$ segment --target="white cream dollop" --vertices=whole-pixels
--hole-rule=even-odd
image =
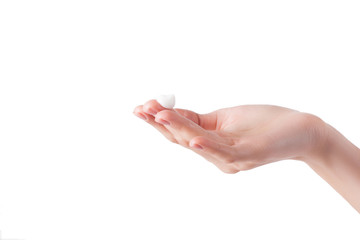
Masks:
[[[172,94],[168,94],[170,95],[162,95],[158,96],[156,100],[159,104],[165,108],[170,109],[172,109],[175,105],[175,96]]]

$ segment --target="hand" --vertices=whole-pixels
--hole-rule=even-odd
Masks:
[[[206,114],[200,114],[184,109],[165,109],[153,99],[135,108],[134,114],[148,122],[172,142],[179,144],[194,151],[213,163],[225,173],[233,173],[254,168],[269,163],[285,159],[291,159],[306,160],[317,154],[323,146],[326,133],[323,121],[316,116],[281,107],[266,105],[248,105],[222,109]]]

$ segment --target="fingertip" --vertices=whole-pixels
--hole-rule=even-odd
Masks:
[[[143,120],[147,121],[148,119],[148,117],[146,113],[144,113],[142,108],[144,107],[141,105],[140,105],[136,107],[135,108],[133,112],[133,114]]]
[[[157,113],[155,109],[148,105],[144,105],[143,110],[145,112],[148,114],[152,115],[156,115]]]
[[[165,108],[160,105],[155,99],[151,99],[153,100],[150,100],[144,104],[143,109],[146,113],[150,114],[155,116],[157,113],[165,109]]]
[[[202,150],[203,148],[204,147],[196,143],[190,143],[190,147],[198,150]]]
[[[155,118],[156,119],[161,119],[166,121],[169,122],[173,121],[177,116],[176,117],[177,113],[172,110],[167,110],[167,109],[165,110],[161,110],[163,111],[158,112]]]
[[[155,122],[159,123],[163,125],[169,125],[171,124],[167,121],[161,118],[155,118]]]
[[[148,119],[146,115],[141,113],[134,113],[135,115],[136,116],[145,121],[149,120]]]
[[[138,105],[138,106],[134,108],[133,112],[134,114],[138,112],[142,111],[143,107],[143,105]]]

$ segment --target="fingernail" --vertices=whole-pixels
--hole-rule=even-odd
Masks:
[[[145,115],[140,113],[136,113],[135,115],[143,120],[145,120],[146,122],[147,118]]]
[[[199,150],[203,149],[203,147],[201,145],[197,144],[192,144],[192,147],[196,149],[200,149]]]
[[[156,123],[157,122],[164,125],[169,125],[171,124],[167,121],[163,119],[156,119]]]
[[[148,108],[146,112],[152,115],[156,115],[156,113],[157,113],[154,109],[150,108],[149,109]]]

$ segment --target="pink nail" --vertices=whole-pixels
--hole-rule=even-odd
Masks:
[[[143,120],[145,120],[146,122],[147,118],[145,115],[140,113],[136,113],[135,115]]]
[[[157,113],[154,109],[150,108],[147,110],[147,114],[148,113],[152,115],[156,115],[156,113]]]
[[[196,149],[200,149],[199,150],[203,149],[203,147],[201,145],[197,144],[192,144],[192,147]]]
[[[171,124],[167,121],[163,119],[156,119],[156,123],[157,122],[164,125],[169,125]]]

